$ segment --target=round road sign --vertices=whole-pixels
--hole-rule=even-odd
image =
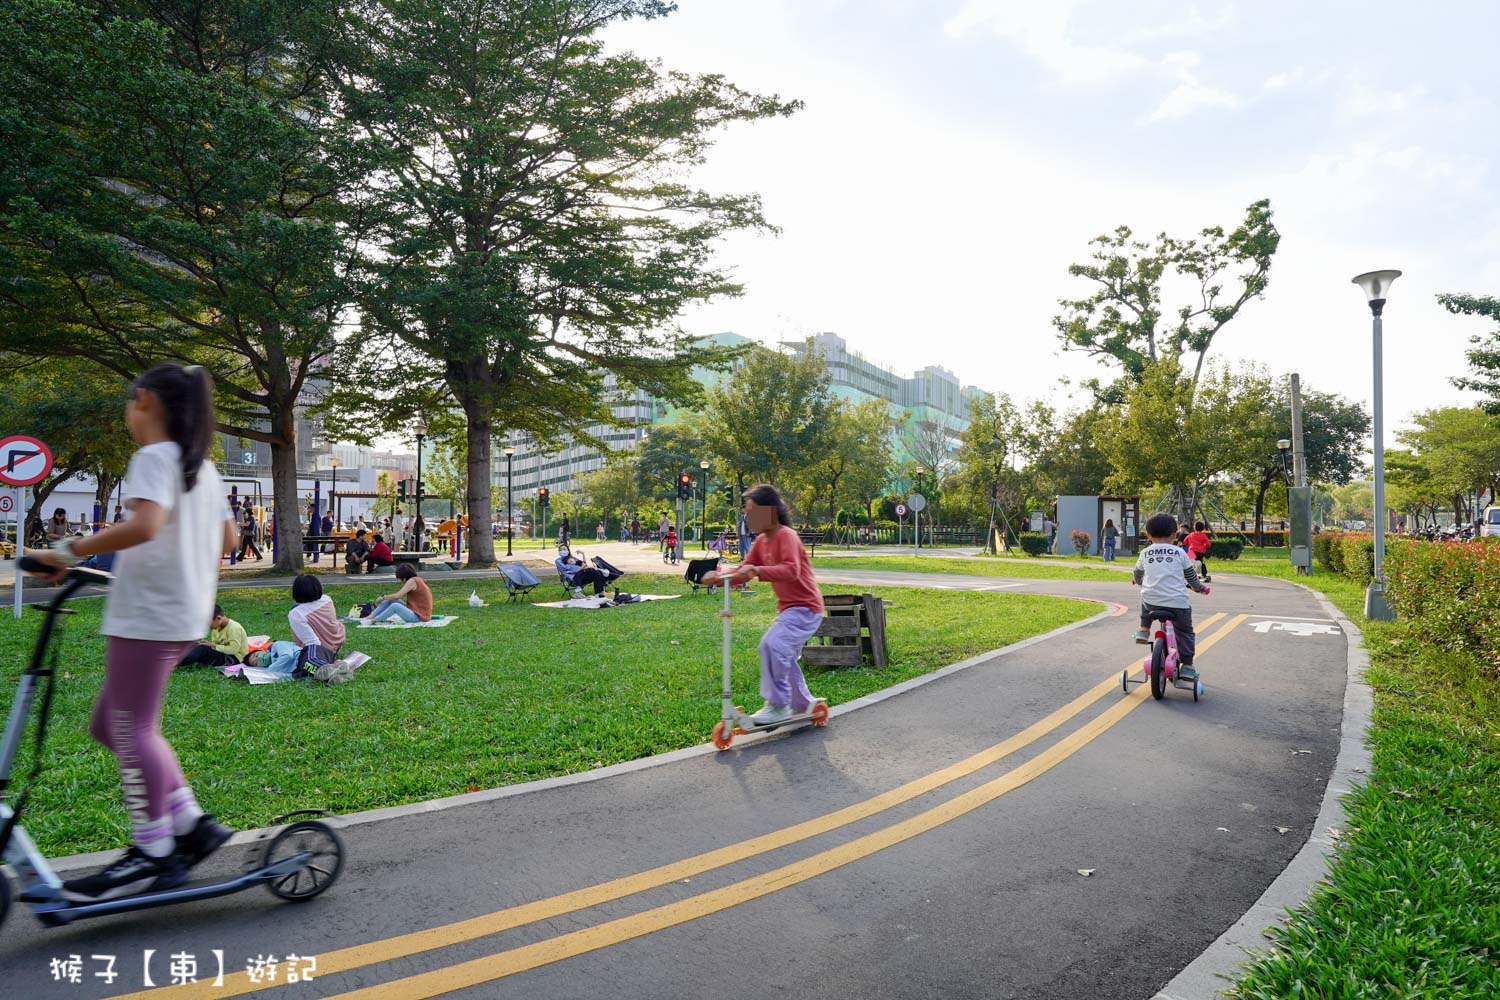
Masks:
[[[0,514],[9,513],[14,509],[14,500],[11,495],[5,494],[0,496]]]
[[[22,435],[14,435],[0,439],[0,483],[21,487],[33,485],[46,477],[53,468],[53,456],[48,447],[37,439]]]
[[[908,510],[907,506],[903,503],[898,503],[895,507],[895,511],[898,517],[904,517]]]
[[[919,513],[924,510],[927,504],[927,500],[922,494],[913,492],[906,499],[907,506],[912,510]]]

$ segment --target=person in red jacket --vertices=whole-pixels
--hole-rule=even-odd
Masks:
[[[373,542],[368,557],[368,563],[370,568],[393,565],[393,553],[380,532],[373,535]]]
[[[1211,545],[1211,540],[1207,532],[1208,525],[1201,520],[1194,523],[1194,531],[1186,536],[1183,543],[1191,559],[1199,563],[1199,571],[1204,582],[1210,582],[1210,577],[1206,568],[1206,558]]]
[[[714,585],[722,581],[730,585],[758,578],[770,583],[777,599],[778,615],[760,642],[761,692],[766,704],[751,717],[758,724],[778,722],[809,709],[814,701],[798,663],[801,648],[819,628],[825,608],[805,549],[797,533],[790,526],[789,508],[772,485],[758,485],[746,492],[744,510],[749,529],[757,535],[741,565],[725,572],[711,571],[703,576],[703,584]]]

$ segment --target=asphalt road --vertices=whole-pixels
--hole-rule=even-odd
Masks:
[[[349,827],[350,867],[330,894],[301,906],[279,904],[262,891],[44,931],[20,908],[0,933],[0,979],[5,997],[354,997],[679,998],[757,994],[843,997],[1148,998],[1243,913],[1306,841],[1337,753],[1347,640],[1306,592],[1275,580],[1222,576],[1196,605],[1205,700],[1177,690],[1155,703],[1144,686],[1121,692],[1121,668],[1139,665],[1132,614],[1106,618],[835,718],[827,725],[588,782]],[[1129,585],[825,571],[821,579],[858,584],[971,586],[1132,601]],[[143,992],[146,948],[155,984],[168,984],[171,955],[195,956],[198,984]],[[258,956],[279,958],[276,983],[251,982],[243,969]],[[312,981],[284,984],[288,954],[317,961]],[[55,982],[53,961],[80,956],[81,983]],[[208,863],[205,875],[232,871],[243,848]],[[115,957],[113,986],[95,977],[107,964],[95,955]],[[220,951],[226,982],[213,986]]]

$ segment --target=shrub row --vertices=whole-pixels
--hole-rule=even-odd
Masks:
[[[1368,584],[1373,577],[1374,548],[1372,535],[1365,533],[1338,533],[1322,532],[1314,535],[1312,541],[1313,555],[1316,561],[1332,572],[1345,576],[1362,585]]]
[[[1409,621],[1430,643],[1443,648],[1475,655],[1492,670],[1500,671],[1500,542],[1492,538],[1463,543],[1448,543],[1401,539],[1388,549],[1384,566],[1388,598],[1400,617]]]
[[[1245,544],[1237,538],[1212,539],[1208,555],[1210,559],[1237,560],[1240,556]]]

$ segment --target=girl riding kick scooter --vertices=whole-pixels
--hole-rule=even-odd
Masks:
[[[59,658],[53,636],[65,602],[85,586],[109,583],[111,575],[81,567],[69,569],[62,588],[47,606],[29,666],[22,675],[0,746],[0,854],[20,881],[20,901],[28,903],[39,920],[47,926],[59,926],[81,918],[148,908],[231,894],[262,884],[282,900],[299,902],[311,899],[328,889],[342,873],[345,849],[336,831],[315,819],[298,819],[271,835],[264,849],[252,858],[249,869],[235,877],[91,902],[71,902],[63,897],[63,883],[19,823],[30,790],[43,768],[44,742]],[[32,768],[24,789],[11,796],[11,773],[31,711],[40,690]],[[9,912],[12,896],[11,877],[0,871],[0,924]],[[22,557],[19,568],[30,573],[51,573],[56,567],[31,557]],[[281,819],[314,814],[316,810],[304,810]],[[49,644],[52,648],[51,663],[46,662]]]

